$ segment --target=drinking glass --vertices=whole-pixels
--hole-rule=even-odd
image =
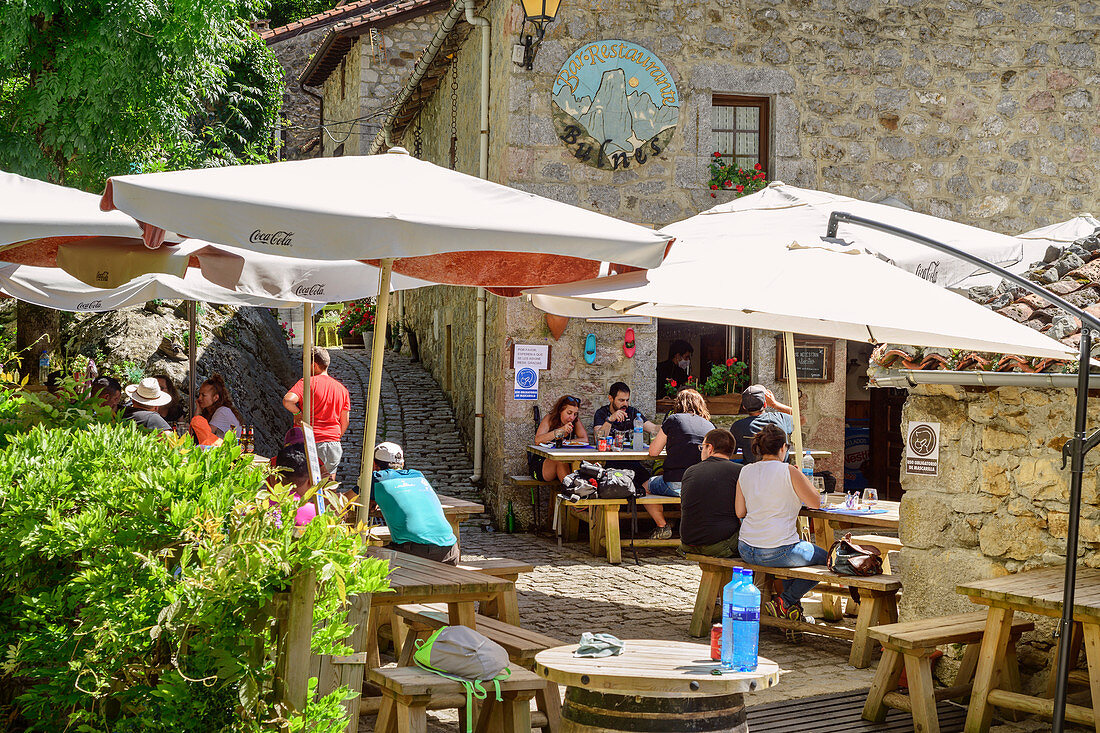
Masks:
[[[863,492],[863,503],[869,508],[873,508],[878,499],[877,490],[873,488],[866,488]]]

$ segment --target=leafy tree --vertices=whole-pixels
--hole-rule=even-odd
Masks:
[[[282,85],[281,72],[272,55],[249,29],[248,18],[265,14],[265,0],[88,0],[79,4],[55,0],[23,0],[0,4],[0,169],[95,191],[101,189],[106,176],[139,171],[227,164],[260,158],[270,147]]]
[[[272,0],[268,13],[272,28],[278,27],[324,11],[333,8],[338,0]]]

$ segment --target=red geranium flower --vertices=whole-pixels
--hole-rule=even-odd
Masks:
[[[716,194],[712,192],[711,194],[710,194],[712,198],[716,198]]]
[[[694,380],[694,376],[689,375],[687,379],[688,382],[690,382]]]
[[[739,193],[743,192],[744,191],[744,187],[743,185],[739,185],[736,187],[736,191]]]
[[[729,367],[736,363],[736,359],[731,357],[731,358],[727,359],[726,362],[726,366]]]
[[[757,163],[756,165],[755,163],[754,169],[758,171],[762,170],[762,168],[761,164]]]
[[[677,385],[677,383],[675,380],[671,380],[671,378],[668,383],[669,383],[669,386],[674,387],[678,386]]]
[[[713,155],[713,156],[717,158],[722,156],[720,152],[714,152]]]
[[[718,185],[717,184],[713,184],[709,187],[713,190],[714,189],[718,189]]]
[[[725,189],[726,187],[727,189],[732,187],[732,182],[729,180],[728,180],[724,182]]]

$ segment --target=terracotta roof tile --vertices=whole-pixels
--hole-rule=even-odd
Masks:
[[[260,36],[268,45],[309,31],[314,30],[363,13],[376,6],[393,4],[393,0],[356,0],[282,26],[261,32]]]

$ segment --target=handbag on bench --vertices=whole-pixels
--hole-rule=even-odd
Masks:
[[[879,549],[873,546],[857,545],[851,541],[853,535],[849,532],[840,539],[834,542],[829,552],[827,563],[828,569],[838,575],[851,576],[868,576],[882,574],[883,561]]]

